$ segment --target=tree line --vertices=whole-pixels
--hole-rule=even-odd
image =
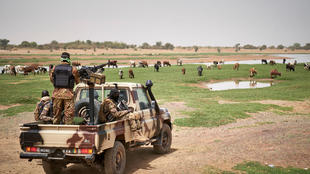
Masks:
[[[35,42],[23,41],[19,44],[16,45],[8,43],[11,42],[7,39],[0,39],[0,49],[8,50],[16,48],[33,48],[45,50],[72,49],[83,49],[85,50],[92,49],[96,52],[96,49],[126,49],[130,48],[135,49],[141,48],[142,49],[159,49],[172,50],[176,47],[172,44],[168,43],[163,44],[160,40],[153,45],[146,42],[142,43],[140,46],[133,44],[127,44],[123,42],[115,42],[111,41],[99,42],[94,42],[90,40],[82,41],[78,40],[71,42],[61,43],[55,40],[54,40],[47,44],[38,44]],[[276,46],[273,45],[269,46],[265,45],[257,46],[249,44],[242,45],[238,43],[233,46],[236,52],[240,51],[240,49],[258,49],[261,51],[267,49],[289,49],[293,51],[296,50],[302,49],[306,50],[310,50],[310,43],[306,43],[303,47],[300,43],[295,43],[289,46],[285,46],[281,44]],[[196,53],[201,47],[195,45],[190,47],[180,47],[183,48],[188,48],[193,49]],[[218,54],[222,51],[218,46],[217,48]]]
[[[156,42],[153,46],[145,42],[140,46],[133,44],[128,44],[121,42],[114,42],[110,41],[100,42],[94,42],[90,40],[83,41],[77,40],[73,42],[71,42],[61,43],[55,40],[54,40],[47,44],[38,44],[35,42],[23,41],[19,44],[18,45],[10,44],[8,39],[0,39],[0,49],[24,48],[33,48],[45,50],[48,49],[52,50],[65,49],[63,50],[70,49],[82,49],[86,50],[89,49],[94,49],[95,52],[97,48],[104,49],[126,49],[131,48],[135,49],[139,48],[146,49],[163,49],[172,50],[175,48],[173,44],[169,43]]]

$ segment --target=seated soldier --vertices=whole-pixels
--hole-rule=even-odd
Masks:
[[[144,142],[148,140],[147,138],[143,136],[141,128],[142,128],[140,122],[140,116],[137,114],[130,113],[134,111],[132,110],[120,110],[117,106],[120,92],[116,89],[115,88],[111,90],[109,96],[108,94],[108,98],[105,99],[100,108],[99,117],[99,122],[109,122],[118,120],[129,119],[129,123],[131,130],[134,134],[134,141],[139,142]]]
[[[40,101],[41,102],[38,102],[34,112],[34,117],[36,121],[43,121],[45,123],[52,123],[53,119],[53,114],[52,104],[51,100],[49,96],[49,92],[47,90],[43,90],[42,93],[42,97]]]

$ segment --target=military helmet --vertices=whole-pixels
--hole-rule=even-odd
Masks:
[[[49,92],[47,90],[43,90],[42,93],[41,97],[42,95],[42,97],[49,96]]]

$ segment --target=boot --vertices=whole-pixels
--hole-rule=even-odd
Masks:
[[[148,138],[144,137],[142,133],[141,129],[134,131],[134,141],[137,142],[142,143],[148,141]]]

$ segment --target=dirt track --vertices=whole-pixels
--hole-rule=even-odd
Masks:
[[[258,161],[264,164],[271,164],[284,167],[291,166],[301,168],[309,168],[310,164],[310,120],[309,116],[291,115],[278,115],[268,112],[253,114],[251,118],[239,120],[235,123],[230,124],[214,128],[187,128],[174,126],[173,135],[172,152],[165,155],[160,155],[153,153],[151,146],[146,146],[127,153],[127,166],[126,170],[128,174],[135,173],[201,173],[206,166],[211,166],[225,170],[230,170],[235,165],[244,161]],[[23,113],[13,117],[0,117],[0,173],[23,173],[27,174],[34,173],[44,173],[39,160],[34,160],[30,162],[18,158],[20,150],[18,137],[19,135],[18,124],[33,120],[32,113]],[[97,173],[95,170],[87,168],[81,165],[70,165],[65,171],[66,174],[81,173]],[[179,117],[177,110],[185,105],[181,103],[170,103],[165,105],[172,113],[173,117]]]

